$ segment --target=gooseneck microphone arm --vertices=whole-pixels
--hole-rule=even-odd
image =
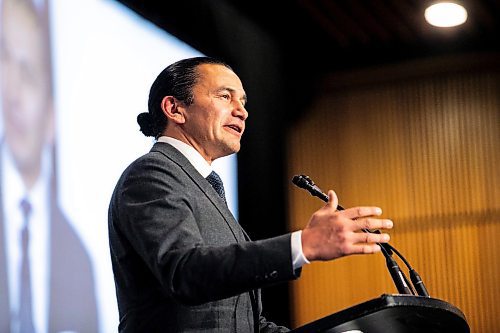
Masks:
[[[411,266],[401,253],[388,243],[377,243],[380,247],[382,253],[386,259],[386,264],[396,287],[400,294],[414,294],[413,290],[410,283],[405,275],[402,271],[397,263],[392,256],[393,251],[399,257],[408,268],[413,287],[419,296],[429,297],[429,294],[420,276]],[[308,191],[311,195],[319,198],[325,202],[329,200],[328,195],[323,192],[308,176],[302,175],[297,175],[293,177],[292,182],[297,186]],[[362,229],[363,232],[372,233],[380,233],[379,230],[372,231],[367,229]],[[336,209],[340,211],[345,209],[339,204]]]
[[[311,195],[319,198],[325,202],[328,202],[329,199],[327,194],[323,193],[321,189],[307,176],[303,175],[297,175],[293,177],[292,182],[297,186],[308,191]],[[381,248],[383,247],[388,254],[392,256],[392,251],[391,247],[387,244],[377,243]],[[381,233],[377,230],[373,232],[367,229],[362,229],[363,232],[368,233]],[[341,211],[345,209],[341,205],[337,205],[337,210]]]

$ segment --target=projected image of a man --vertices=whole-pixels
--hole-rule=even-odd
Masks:
[[[41,2],[37,7],[30,0],[2,0],[0,19],[0,56],[1,70],[0,84],[3,131],[0,146],[0,332],[57,332],[61,331],[96,332],[98,325],[93,276],[89,257],[80,240],[58,206],[56,193],[54,122],[53,99],[47,5]]]

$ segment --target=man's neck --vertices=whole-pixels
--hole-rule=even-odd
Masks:
[[[203,158],[210,166],[215,158],[211,158],[205,149],[193,139],[182,132],[174,130],[170,130],[168,129],[163,132],[162,136],[170,137],[180,141],[194,148]]]
[[[200,174],[204,177],[208,176],[212,170],[211,166],[195,148],[188,144],[175,138],[167,136],[161,136],[157,141],[167,143],[171,145],[175,148],[183,155],[188,159],[188,160]]]
[[[23,182],[27,191],[30,191],[36,183],[40,176],[41,170],[41,162],[40,160],[38,164],[23,169],[18,166],[18,170],[20,171],[20,175]]]

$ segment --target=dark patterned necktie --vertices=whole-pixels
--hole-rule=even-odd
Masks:
[[[214,171],[212,171],[206,178],[207,180],[212,186],[221,198],[226,202],[225,193],[223,183],[219,175]]]
[[[23,216],[23,226],[21,234],[22,242],[22,253],[20,291],[19,313],[20,333],[28,333],[34,332],[33,319],[32,313],[31,284],[29,250],[29,222],[32,209],[31,205],[27,199],[23,199],[20,204],[20,206]]]

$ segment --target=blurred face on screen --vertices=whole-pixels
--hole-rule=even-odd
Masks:
[[[15,163],[26,185],[31,185],[36,179],[40,171],[41,152],[44,145],[50,141],[52,134],[52,116],[50,90],[49,60],[48,45],[40,21],[37,17],[34,8],[29,7],[28,1],[10,0],[3,0],[1,23],[0,47],[1,55],[1,94],[5,140],[14,158]]]
[[[249,116],[244,106],[246,102],[246,95],[239,77],[232,71],[224,66],[212,64],[203,64],[198,67],[199,78],[193,88],[194,102],[186,108],[185,116],[186,120],[181,126],[189,144],[199,151],[209,163],[220,157],[226,156],[240,151],[240,141],[245,128],[245,120]]]

